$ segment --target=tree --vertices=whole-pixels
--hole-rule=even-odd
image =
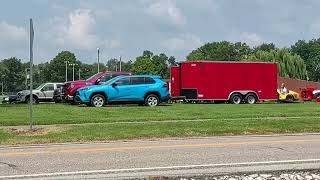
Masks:
[[[25,83],[24,83],[26,79],[25,73],[25,69],[23,64],[20,59],[18,59],[14,57],[11,58],[2,60],[1,65],[1,73],[2,77],[1,77],[4,82],[4,87],[6,87],[6,91],[11,92],[17,92],[17,91],[25,89]]]
[[[163,53],[159,54],[160,55],[155,55],[150,51],[147,50],[143,52],[142,56],[137,57],[135,62],[131,65],[131,71],[135,73],[142,74],[148,74],[159,75],[163,77],[164,78],[169,78],[170,74],[169,71],[169,67],[170,65],[174,65],[176,64],[175,59],[172,55],[169,59],[168,56]]]
[[[50,61],[47,71],[45,79],[52,82],[64,82],[65,80],[65,61],[68,61],[69,64],[78,63],[74,54],[68,51],[62,51],[54,58]],[[72,71],[68,71],[68,79],[72,79],[69,77],[72,77]],[[68,69],[70,68],[69,66]],[[77,70],[75,73],[76,74]]]
[[[223,42],[216,42],[208,43],[191,52],[187,57],[188,62],[189,61],[239,61],[245,57],[246,56],[251,54],[251,50],[249,46],[245,43],[238,42],[234,44],[230,42],[226,41],[221,41]]]
[[[252,55],[248,56],[244,61],[265,62],[271,62],[278,63],[278,72],[279,76],[292,78],[299,79],[306,79],[306,68],[305,64],[303,60],[299,55],[291,54],[288,49],[281,49],[277,50],[271,50],[270,52],[264,51],[258,51]]]
[[[320,81],[320,70],[319,66],[320,62],[319,60],[320,52],[320,38],[318,39],[314,39],[307,42],[303,40],[300,40],[297,42],[292,46],[291,47],[291,52],[297,54],[302,57],[306,65],[306,67],[308,74],[309,79],[313,81]]]
[[[262,44],[253,48],[255,49],[253,50],[254,52],[261,51],[265,51],[269,52],[273,50],[276,50],[276,48],[274,44],[272,43],[264,43]]]

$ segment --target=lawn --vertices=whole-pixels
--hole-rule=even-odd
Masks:
[[[28,125],[28,110],[27,105],[23,104],[15,105],[0,105],[0,140],[0,144],[33,143],[64,142],[95,141],[146,138],[178,137],[195,136],[228,135],[251,134],[290,133],[315,132],[320,132],[320,104],[312,102],[308,103],[274,104],[237,105],[225,104],[179,104],[165,105],[153,108],[133,105],[112,106],[108,106],[101,108],[95,108],[83,106],[73,106],[65,104],[40,104],[34,106],[34,125],[51,125],[34,132],[27,132],[16,130],[21,127],[18,127],[13,130],[5,126],[15,126]]]

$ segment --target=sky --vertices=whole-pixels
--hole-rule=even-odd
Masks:
[[[34,58],[35,63],[47,62],[54,58],[60,51],[67,50],[74,52],[78,60],[87,63],[95,63],[97,58],[97,48],[100,49],[100,62],[105,62],[111,58],[122,56],[123,61],[133,60],[145,50],[149,50],[157,54],[162,53],[176,57],[178,61],[184,61],[188,53],[206,43],[216,41],[245,42],[253,47],[263,43],[273,42],[279,47],[289,47],[298,40],[308,40],[320,37],[320,0],[314,0],[27,0],[2,0],[0,8],[0,59],[12,57],[20,58],[24,62],[29,61],[29,19],[33,18],[35,31]]]

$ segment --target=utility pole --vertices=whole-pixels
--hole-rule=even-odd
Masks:
[[[64,61],[65,63],[65,82],[69,81],[68,80],[67,75],[68,71],[67,73],[68,69],[68,66],[67,68],[68,64],[68,61]]]
[[[79,68],[78,72],[79,80],[81,80],[80,71],[80,65]]]
[[[119,70],[121,73],[122,70],[122,66],[121,68],[122,64],[121,57],[120,55],[119,62]]]
[[[73,78],[73,82],[74,80],[74,74],[75,76],[74,71],[74,67],[79,64],[76,64],[72,63],[74,64],[70,64],[68,65],[72,66]]]
[[[115,59],[115,70],[117,73],[118,69],[118,63],[116,57]]]
[[[98,74],[100,71],[100,61],[99,63],[100,50],[101,49],[97,48],[97,56],[98,66],[97,64]]]
[[[32,113],[33,111],[32,112],[33,98],[33,91],[32,93],[33,87],[33,45],[34,35],[33,22],[31,18],[30,20],[30,94],[29,105],[30,121],[30,129],[32,129],[33,125]]]
[[[2,89],[1,93],[2,91],[2,97],[4,94],[4,83],[2,79]]]

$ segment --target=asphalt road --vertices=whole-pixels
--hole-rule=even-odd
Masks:
[[[21,146],[12,147],[4,146],[0,147],[0,179],[17,179],[21,178],[30,179],[52,179],[61,178],[65,179],[84,178],[119,179],[136,177],[183,175],[191,175],[211,173],[215,174],[240,172],[249,171],[265,171],[293,169],[320,169],[320,135],[312,135],[263,136],[209,137],[205,138],[158,140],[151,140],[86,144],[68,144]]]

